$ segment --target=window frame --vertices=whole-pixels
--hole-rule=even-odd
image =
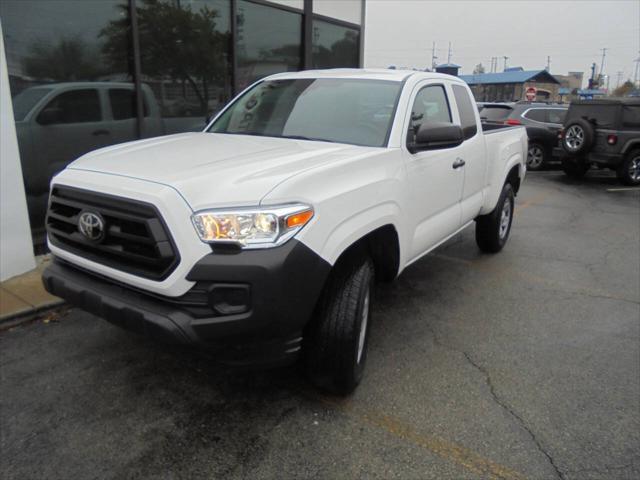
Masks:
[[[444,92],[447,105],[452,124],[455,125],[455,119],[453,114],[454,112],[451,107],[451,102],[447,84],[443,82],[432,82],[427,80],[417,84],[414,88],[409,98],[407,105],[407,111],[402,131],[403,139],[401,142],[402,147],[410,154],[415,155],[409,151],[409,130],[411,126],[411,118],[413,110],[413,107],[418,96],[422,90],[431,87],[441,87]],[[404,81],[402,87],[404,89]],[[416,152],[420,154],[424,152]]]

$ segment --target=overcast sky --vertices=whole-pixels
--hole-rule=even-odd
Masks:
[[[438,63],[447,61],[448,41],[452,42],[452,62],[463,66],[461,73],[471,73],[475,65],[482,62],[488,72],[493,55],[499,57],[499,72],[504,68],[504,56],[508,56],[508,66],[521,66],[527,69],[543,69],[550,55],[552,73],[565,74],[569,71],[585,71],[585,80],[589,77],[591,64],[596,61],[599,70],[602,57],[602,48],[607,48],[604,71],[611,76],[610,85],[613,89],[617,83],[617,72],[623,71],[623,79],[634,77],[634,60],[640,56],[640,0],[493,0],[367,0],[367,19],[365,33],[365,67],[387,67],[391,65],[420,69],[431,65],[432,41],[437,42]]]

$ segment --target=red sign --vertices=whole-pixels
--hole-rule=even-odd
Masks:
[[[529,87],[526,89],[525,96],[528,102],[529,101],[534,101],[536,97],[537,93],[537,91],[535,87]]]

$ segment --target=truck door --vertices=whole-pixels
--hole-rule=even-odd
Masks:
[[[474,219],[479,213],[483,204],[483,191],[485,184],[487,162],[485,140],[480,127],[478,112],[467,88],[462,85],[452,84],[452,89],[456,105],[460,125],[464,135],[464,142],[458,147],[460,154],[465,163],[463,170],[464,176],[464,185],[461,204],[462,226]]]
[[[64,91],[56,96],[45,105],[32,122],[32,135],[35,155],[41,167],[46,170],[48,179],[65,168],[67,164],[89,151],[112,144],[110,133],[105,127],[102,114],[102,107],[98,91],[94,88],[83,88]]]
[[[464,174],[461,167],[454,168],[460,156],[460,147],[445,148],[423,151],[412,154],[408,150],[404,148],[410,192],[410,201],[408,207],[408,216],[413,228],[413,236],[411,252],[411,260],[415,259],[438,244],[442,239],[454,233],[461,225],[460,199],[462,194]],[[417,86],[410,101],[411,109],[410,116],[407,120],[407,142],[412,142],[419,127],[425,122],[453,122],[447,90],[443,84],[423,84]]]

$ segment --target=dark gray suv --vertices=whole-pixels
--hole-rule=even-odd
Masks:
[[[640,98],[614,98],[607,99],[571,102],[561,135],[561,145],[564,152],[563,169],[568,176],[580,178],[587,172],[591,165],[615,170],[621,182],[628,185],[640,185]]]

